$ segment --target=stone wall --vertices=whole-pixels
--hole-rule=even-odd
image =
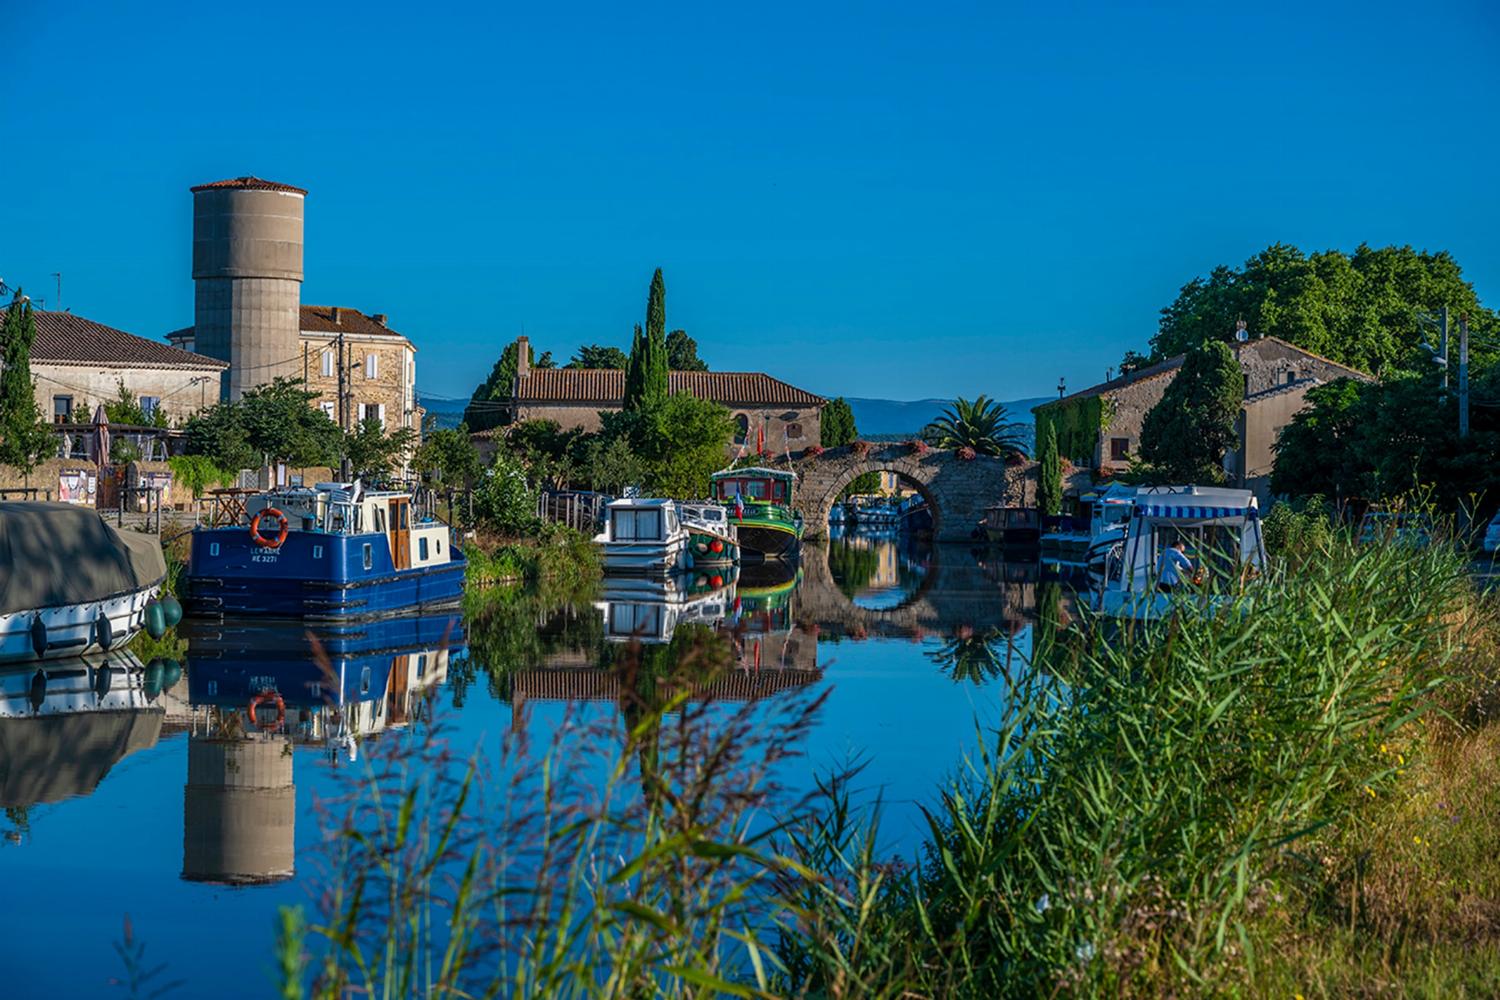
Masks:
[[[1107,404],[1112,410],[1107,426],[1103,430],[1093,456],[1093,467],[1101,471],[1110,473],[1128,468],[1128,456],[1134,454],[1139,447],[1141,432],[1146,415],[1160,400],[1176,372],[1172,372],[1140,380],[1107,394]],[[1116,439],[1125,442],[1127,458],[1123,460],[1114,460],[1112,444]]]
[[[170,423],[177,425],[204,406],[216,403],[219,399],[221,375],[218,369],[138,368],[63,364],[33,361],[31,365],[37,405],[44,419],[54,421],[59,396],[67,398],[74,414],[80,415],[83,422],[89,421],[98,406],[118,398],[121,383],[138,398],[145,396],[157,398]]]
[[[1306,379],[1251,398],[1242,409],[1238,423],[1239,447],[1225,456],[1225,467],[1231,482],[1254,493],[1263,509],[1267,508],[1272,498],[1270,481],[1275,459],[1275,443],[1279,433],[1306,404],[1307,389],[1321,383],[1312,379]]]

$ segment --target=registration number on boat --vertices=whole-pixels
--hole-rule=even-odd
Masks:
[[[251,561],[257,563],[275,563],[278,559],[279,553],[275,551],[253,553],[251,556]]]

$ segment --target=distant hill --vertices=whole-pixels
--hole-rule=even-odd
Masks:
[[[434,419],[438,428],[455,428],[461,423],[466,401],[443,397],[422,396],[418,394],[418,404],[426,410],[428,415]]]
[[[862,435],[913,437],[952,403],[949,399],[927,399],[907,401],[854,397],[845,397],[853,412],[857,428]],[[1049,396],[1002,402],[1011,420],[1026,425],[1026,440],[1030,442],[1033,423],[1031,408],[1048,401]]]

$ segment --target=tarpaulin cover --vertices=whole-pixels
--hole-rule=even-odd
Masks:
[[[0,805],[10,809],[91,794],[114,764],[132,752],[155,745],[165,714],[161,709],[92,712],[28,718],[0,719]]]
[[[57,606],[87,603],[158,584],[165,578],[165,563],[157,536],[128,531],[119,532],[105,523],[96,511],[66,503],[0,502],[0,614]]]

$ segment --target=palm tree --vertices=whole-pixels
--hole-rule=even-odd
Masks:
[[[1010,663],[1013,647],[1008,641],[1003,659],[997,644],[1006,637],[997,629],[991,629],[977,634],[954,636],[936,650],[928,651],[925,655],[956,683],[968,682],[978,685],[1003,674],[1010,678]]]
[[[1022,436],[1023,424],[1008,421],[1005,406],[983,395],[971,401],[959,398],[923,430],[922,437],[936,447],[951,449],[971,448],[975,453],[998,456],[1025,455],[1026,447]]]

